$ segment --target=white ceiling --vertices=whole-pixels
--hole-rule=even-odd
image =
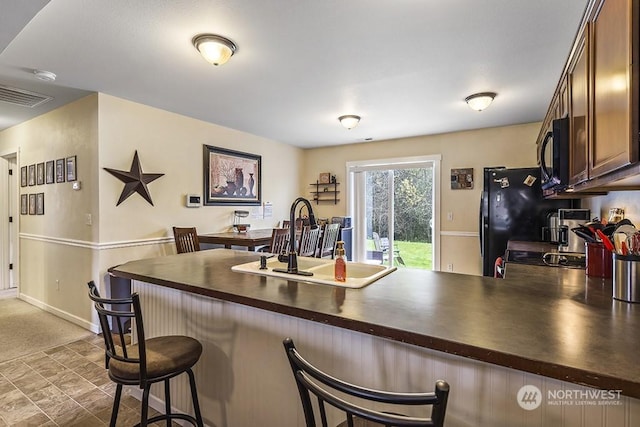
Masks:
[[[101,92],[301,147],[312,147],[431,134],[538,121],[544,116],[588,0],[119,0],[0,0],[0,84],[54,96],[54,100],[32,109],[0,102],[0,131],[92,92]],[[238,51],[227,64],[216,68],[204,61],[190,43],[194,35],[206,32],[221,34],[238,44]],[[485,90],[499,93],[491,107],[478,114],[463,103],[466,96]],[[363,117],[358,127],[347,131],[336,120],[342,114],[357,114]],[[48,84],[32,78],[33,69],[47,70],[57,74],[57,81]]]

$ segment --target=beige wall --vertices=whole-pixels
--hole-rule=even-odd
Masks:
[[[591,217],[608,218],[608,213],[610,208],[623,208],[625,211],[625,218],[630,219],[637,227],[640,223],[640,191],[622,191],[618,192],[611,192],[605,196],[587,198],[583,200],[583,207],[591,209]]]
[[[262,155],[262,200],[273,203],[273,218],[249,220],[253,228],[270,228],[288,214],[291,201],[299,195],[298,179],[302,166],[302,149],[103,94],[94,94],[0,133],[0,154],[18,153],[18,167],[73,155],[77,155],[77,171],[81,189],[75,192],[69,183],[20,188],[20,193],[45,192],[45,216],[21,215],[19,219],[19,289],[22,298],[90,328],[94,316],[86,294],[86,282],[91,279],[103,284],[109,267],[131,260],[174,253],[171,229],[173,225],[197,226],[199,232],[226,231],[232,223],[233,209],[256,209],[238,206],[185,208],[186,193],[203,194],[203,144]],[[166,174],[148,185],[154,206],[135,193],[117,207],[115,206],[125,184],[105,171],[104,167],[129,171],[136,149],[144,172]],[[87,225],[87,215],[91,215],[91,224]]]
[[[537,162],[535,141],[540,128],[540,123],[528,124],[427,136],[311,149],[304,152],[305,170],[302,176],[302,191],[310,192],[308,184],[316,181],[320,172],[333,172],[341,183],[340,202],[336,205],[324,203],[317,207],[317,214],[321,217],[346,215],[347,197],[345,179],[346,163],[352,161],[442,154],[441,171],[441,206],[434,211],[441,216],[441,229],[446,235],[441,236],[441,267],[452,263],[454,272],[473,274],[481,274],[481,262],[478,237],[478,214],[483,168],[492,166],[523,167],[535,166]],[[451,168],[474,168],[474,188],[470,190],[451,190],[449,184]],[[453,221],[446,221],[448,211],[453,214]],[[468,233],[477,233],[472,236]]]
[[[18,194],[44,193],[45,203],[45,215],[19,215],[18,222],[20,236],[18,260],[20,292],[24,297],[37,304],[49,308],[75,320],[88,319],[90,312],[88,304],[78,304],[78,291],[92,276],[92,262],[94,255],[91,246],[95,240],[94,227],[83,226],[79,212],[90,212],[95,205],[93,195],[97,184],[95,168],[97,153],[97,126],[98,96],[92,95],[24,123],[0,132],[0,150],[5,153],[18,152],[18,167],[25,166],[76,155],[79,175],[84,187],[82,191],[74,191],[69,183],[46,184],[19,188]]]

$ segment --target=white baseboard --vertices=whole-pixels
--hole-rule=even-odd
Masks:
[[[100,330],[99,326],[67,312],[61,310],[55,307],[49,305],[27,295],[20,293],[18,296],[18,298],[47,312],[51,313],[72,323],[85,329],[98,334]]]

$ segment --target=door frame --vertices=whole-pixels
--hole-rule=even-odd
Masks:
[[[432,209],[433,215],[432,244],[432,271],[440,271],[440,195],[441,191],[440,184],[440,172],[442,156],[440,154],[432,155],[377,159],[346,162],[346,175],[347,215],[351,216],[354,220],[353,252],[355,261],[361,261],[366,259],[366,249],[360,236],[366,234],[366,223],[357,220],[363,213],[364,206],[356,201],[356,195],[359,188],[364,188],[364,175],[355,173],[370,170],[389,170],[389,169],[430,167],[433,171],[433,190]]]
[[[3,190],[0,195],[0,290],[6,290],[11,288],[12,282],[12,278],[17,287],[19,274],[18,265],[18,235],[20,215],[19,210],[19,175],[20,171],[18,167],[17,153],[10,153],[0,156],[0,186]],[[9,269],[9,264],[13,264],[12,274]],[[13,220],[12,225],[9,224],[9,215]],[[11,168],[12,176],[8,175]]]

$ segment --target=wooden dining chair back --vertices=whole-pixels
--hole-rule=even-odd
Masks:
[[[273,229],[271,241],[270,246],[266,250],[271,253],[278,254],[287,254],[289,250],[290,230],[287,228],[277,228]]]
[[[331,224],[325,224],[322,233],[321,242],[318,248],[317,255],[315,255],[319,258],[329,258],[333,259],[335,254],[335,250],[339,235],[340,231],[340,224],[336,223]]]
[[[93,302],[98,315],[105,346],[105,353],[109,378],[116,383],[116,387],[110,425],[116,426],[123,386],[137,386],[143,390],[140,420],[139,426],[146,426],[165,419],[169,425],[172,420],[179,419],[187,421],[196,426],[204,426],[199,406],[195,380],[192,368],[201,356],[203,347],[200,342],[190,337],[177,335],[157,337],[146,339],[139,295],[135,293],[126,298],[112,299],[101,297],[94,282],[88,282],[89,297]],[[171,412],[170,379],[183,373],[188,373],[194,411],[194,415]],[[158,382],[164,382],[165,400],[165,413],[148,419],[148,403],[151,385]],[[129,324],[135,331],[136,343],[129,339]],[[131,307],[131,309],[122,309],[122,307]]]
[[[343,413],[347,420],[339,426],[360,427],[386,426],[405,427],[443,427],[449,391],[449,386],[447,382],[440,380],[435,383],[435,391],[420,393],[400,393],[372,389],[349,383],[325,373],[304,359],[297,350],[291,338],[286,338],[283,343],[297,386],[302,403],[304,415],[307,427],[328,426],[331,407]],[[402,409],[417,405],[431,407],[430,417],[402,416]],[[393,412],[385,412],[371,408],[375,402],[393,405]],[[346,398],[358,398],[358,403],[348,402]],[[314,397],[317,402],[311,402]]]
[[[301,256],[311,257],[315,257],[318,249],[320,237],[321,230],[319,227],[313,228],[310,226],[304,226],[302,229],[299,241],[298,248],[298,255]]]
[[[200,251],[200,245],[197,233],[195,227],[173,227],[174,236],[177,252],[178,254],[191,252]]]

